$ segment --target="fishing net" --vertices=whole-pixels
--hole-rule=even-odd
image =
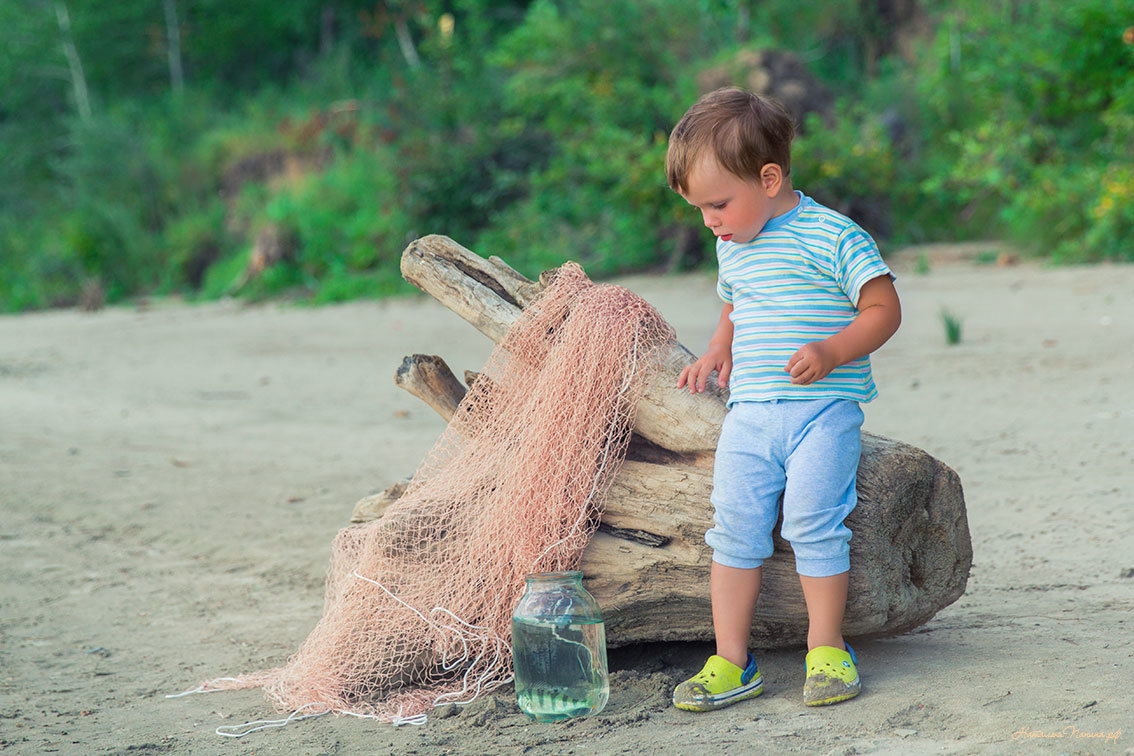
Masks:
[[[438,704],[463,703],[511,679],[510,621],[527,573],[576,569],[601,516],[601,502],[626,450],[644,369],[654,351],[674,334],[655,308],[622,286],[593,284],[577,264],[561,266],[550,285],[528,306],[492,354],[433,449],[425,457],[403,496],[378,520],[344,528],[334,540],[322,619],[284,667],[203,684],[201,691],[261,686],[285,710],[372,716],[397,723],[417,720]]]

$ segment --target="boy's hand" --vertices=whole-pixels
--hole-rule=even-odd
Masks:
[[[694,363],[684,368],[678,378],[676,388],[681,388],[688,383],[690,393],[696,393],[703,392],[706,382],[713,371],[718,371],[718,385],[723,388],[728,386],[728,381],[732,366],[731,344],[723,345],[711,345],[708,350]]]
[[[793,385],[808,385],[824,378],[839,364],[836,356],[830,345],[823,341],[815,341],[804,345],[791,357],[784,370],[790,373]]]
[[[824,378],[836,368],[851,361],[868,355],[882,345],[895,333],[901,322],[901,306],[891,279],[888,275],[879,275],[862,286],[857,305],[858,313],[850,324],[838,333],[824,340],[807,343],[793,355],[785,368],[795,385],[808,385]]]

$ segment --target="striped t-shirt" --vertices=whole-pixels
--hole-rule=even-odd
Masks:
[[[793,354],[806,343],[822,340],[843,330],[856,316],[860,290],[867,281],[884,274],[893,277],[871,237],[849,218],[817,203],[797,190],[799,203],[793,210],[769,220],[754,240],[745,244],[717,241],[719,273],[717,291],[724,302],[734,305],[731,317],[734,327],[729,405],[741,401],[844,398],[867,403],[877,396],[868,356],[838,367],[826,377],[807,386],[793,385],[785,367]]]

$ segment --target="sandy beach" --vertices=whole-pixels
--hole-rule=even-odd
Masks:
[[[280,716],[259,689],[166,699],[206,679],[278,666],[298,647],[321,614],[323,581],[332,539],[359,499],[411,474],[444,426],[431,409],[393,385],[394,370],[411,353],[440,354],[457,373],[482,365],[492,344],[453,313],[425,296],[315,308],[282,304],[149,302],[92,313],[57,311],[0,317],[0,752],[6,754],[696,754],[1134,754],[1134,265],[1048,268],[1036,263],[982,264],[982,245],[905,250],[891,257],[904,310],[903,328],[872,360],[881,397],[865,407],[866,430],[919,446],[959,472],[964,488],[975,558],[966,593],[921,629],[856,645],[865,692],[853,702],[817,710],[802,705],[803,650],[759,653],[765,695],[720,712],[695,716],[669,705],[671,686],[698,670],[710,648],[704,644],[657,644],[612,652],[612,699],[600,716],[558,724],[531,723],[515,707],[510,685],[463,708],[438,709],[425,726],[398,728],[361,719],[325,716],[234,739],[218,737],[215,727]],[[702,352],[720,313],[710,274],[619,279],[659,308],[691,351]],[[962,341],[946,344],[942,308],[962,319]],[[930,261],[928,274],[914,271],[920,253]]]

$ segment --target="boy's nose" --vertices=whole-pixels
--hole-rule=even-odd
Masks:
[[[719,219],[709,215],[703,212],[703,220],[705,225],[710,228],[713,228],[720,225]]]

